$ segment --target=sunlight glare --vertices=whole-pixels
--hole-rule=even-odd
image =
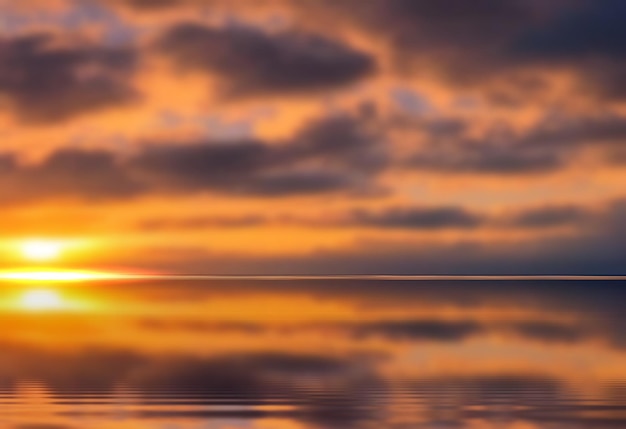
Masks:
[[[64,304],[62,297],[56,292],[52,290],[32,290],[24,293],[21,298],[20,302],[22,307],[27,310],[34,311],[57,310],[62,309]]]
[[[22,255],[27,259],[33,261],[48,261],[58,259],[63,249],[63,245],[59,242],[47,240],[30,240],[22,243],[21,248]]]
[[[92,271],[78,271],[56,270],[35,271],[25,270],[14,270],[10,271],[0,271],[0,280],[8,281],[29,282],[33,281],[42,282],[78,282],[104,280],[110,280],[132,278],[134,277],[129,275]]]

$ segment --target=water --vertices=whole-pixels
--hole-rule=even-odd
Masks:
[[[127,428],[294,428],[440,428],[497,429],[626,428],[626,284],[620,280],[442,280],[325,279],[321,280],[211,280],[154,280],[97,282],[60,285],[3,284],[0,300],[0,428],[23,429]],[[19,298],[34,288],[52,289],[61,295],[63,306],[53,309],[25,309]]]

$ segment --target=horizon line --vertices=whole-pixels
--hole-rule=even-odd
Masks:
[[[592,281],[596,280],[611,281],[626,281],[626,275],[570,275],[566,274],[522,275],[484,275],[476,274],[470,275],[430,274],[325,274],[276,275],[208,274],[191,273],[187,274],[179,273],[162,273],[138,272],[134,273],[129,270],[119,271],[101,271],[36,269],[34,270],[16,270],[0,271],[0,281],[22,281],[75,282],[129,280],[175,280],[188,281],[215,280],[232,281],[236,280],[277,281],[318,281],[322,280],[399,281],[540,281]]]
[[[433,280],[437,281],[446,280],[613,280],[617,281],[622,280],[626,280],[626,275],[406,275],[384,274],[306,275],[223,275],[201,274],[145,274],[133,275],[121,275],[120,278],[138,279],[189,280],[425,280]]]

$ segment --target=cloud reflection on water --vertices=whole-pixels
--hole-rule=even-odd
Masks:
[[[0,316],[3,325],[0,379],[2,409],[0,419],[16,428],[132,427],[225,427],[345,428],[378,427],[539,428],[583,427],[616,428],[626,424],[625,318],[620,305],[625,294],[621,281],[454,281],[310,280],[265,282],[240,280],[186,281],[178,280],[70,285],[71,293],[99,301],[98,309],[90,313],[29,314],[5,310]],[[4,285],[7,293],[16,286]]]

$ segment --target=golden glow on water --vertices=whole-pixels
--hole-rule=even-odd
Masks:
[[[54,313],[58,314],[81,313],[89,314],[103,307],[93,295],[82,293],[78,293],[69,289],[58,287],[47,287],[46,284],[29,288],[18,290],[0,303],[0,315],[4,311],[10,313],[43,313],[41,314]],[[59,333],[51,327],[49,327],[54,330],[51,339]]]
[[[37,290],[30,290],[25,292],[21,297],[19,303],[23,309],[31,311],[41,311],[62,310],[66,305],[66,304],[63,298],[57,291],[46,289],[41,289]]]

